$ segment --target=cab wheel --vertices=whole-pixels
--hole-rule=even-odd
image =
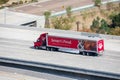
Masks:
[[[39,49],[38,45],[37,47],[36,45],[35,49]]]

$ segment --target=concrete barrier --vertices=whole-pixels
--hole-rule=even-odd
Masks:
[[[108,35],[93,33],[84,32],[80,32],[69,30],[62,30],[56,29],[42,28],[28,27],[21,26],[9,25],[0,24],[0,27],[3,28],[13,28],[26,30],[30,30],[35,32],[36,30],[36,33],[38,36],[37,32],[40,32],[38,33],[43,32],[52,32],[57,33],[70,34],[81,35],[86,36],[97,37],[107,39],[111,39],[120,40],[120,36],[112,35]]]
[[[3,57],[0,57],[0,62],[4,63],[13,64],[27,66],[38,67],[42,68],[49,69],[57,71],[68,72],[75,74],[82,74],[95,76],[108,78],[111,79],[120,79],[120,74],[107,72],[94,70],[86,69],[79,68],[66,66],[57,65],[46,63],[39,62],[29,61],[16,59]]]

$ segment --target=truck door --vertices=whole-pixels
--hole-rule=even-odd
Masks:
[[[41,35],[40,38],[42,45],[42,46],[46,46],[46,37],[47,33],[45,33]]]

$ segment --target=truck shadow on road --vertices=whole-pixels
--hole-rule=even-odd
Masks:
[[[102,56],[95,53],[90,52],[92,53],[88,55],[86,54],[81,53],[83,52],[79,53],[76,53],[63,51],[57,50],[59,51],[49,51],[52,52],[57,52],[55,53],[59,52],[57,53],[62,52],[60,53],[64,54],[68,53],[66,54],[76,55],[87,56],[94,57],[98,57]],[[41,49],[37,48],[39,49],[34,48],[34,46],[30,46],[32,47],[28,47],[35,50],[41,50],[48,51],[45,49]]]

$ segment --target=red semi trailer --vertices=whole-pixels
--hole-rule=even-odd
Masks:
[[[78,35],[66,34],[52,34],[44,33],[40,35],[36,42],[34,42],[34,48],[46,49],[47,50],[54,51],[58,51],[60,49],[74,50],[78,52],[79,53],[83,53],[81,54],[88,55],[93,54],[93,53],[98,55],[102,53],[104,50],[104,40],[100,38],[94,37],[82,36]]]

